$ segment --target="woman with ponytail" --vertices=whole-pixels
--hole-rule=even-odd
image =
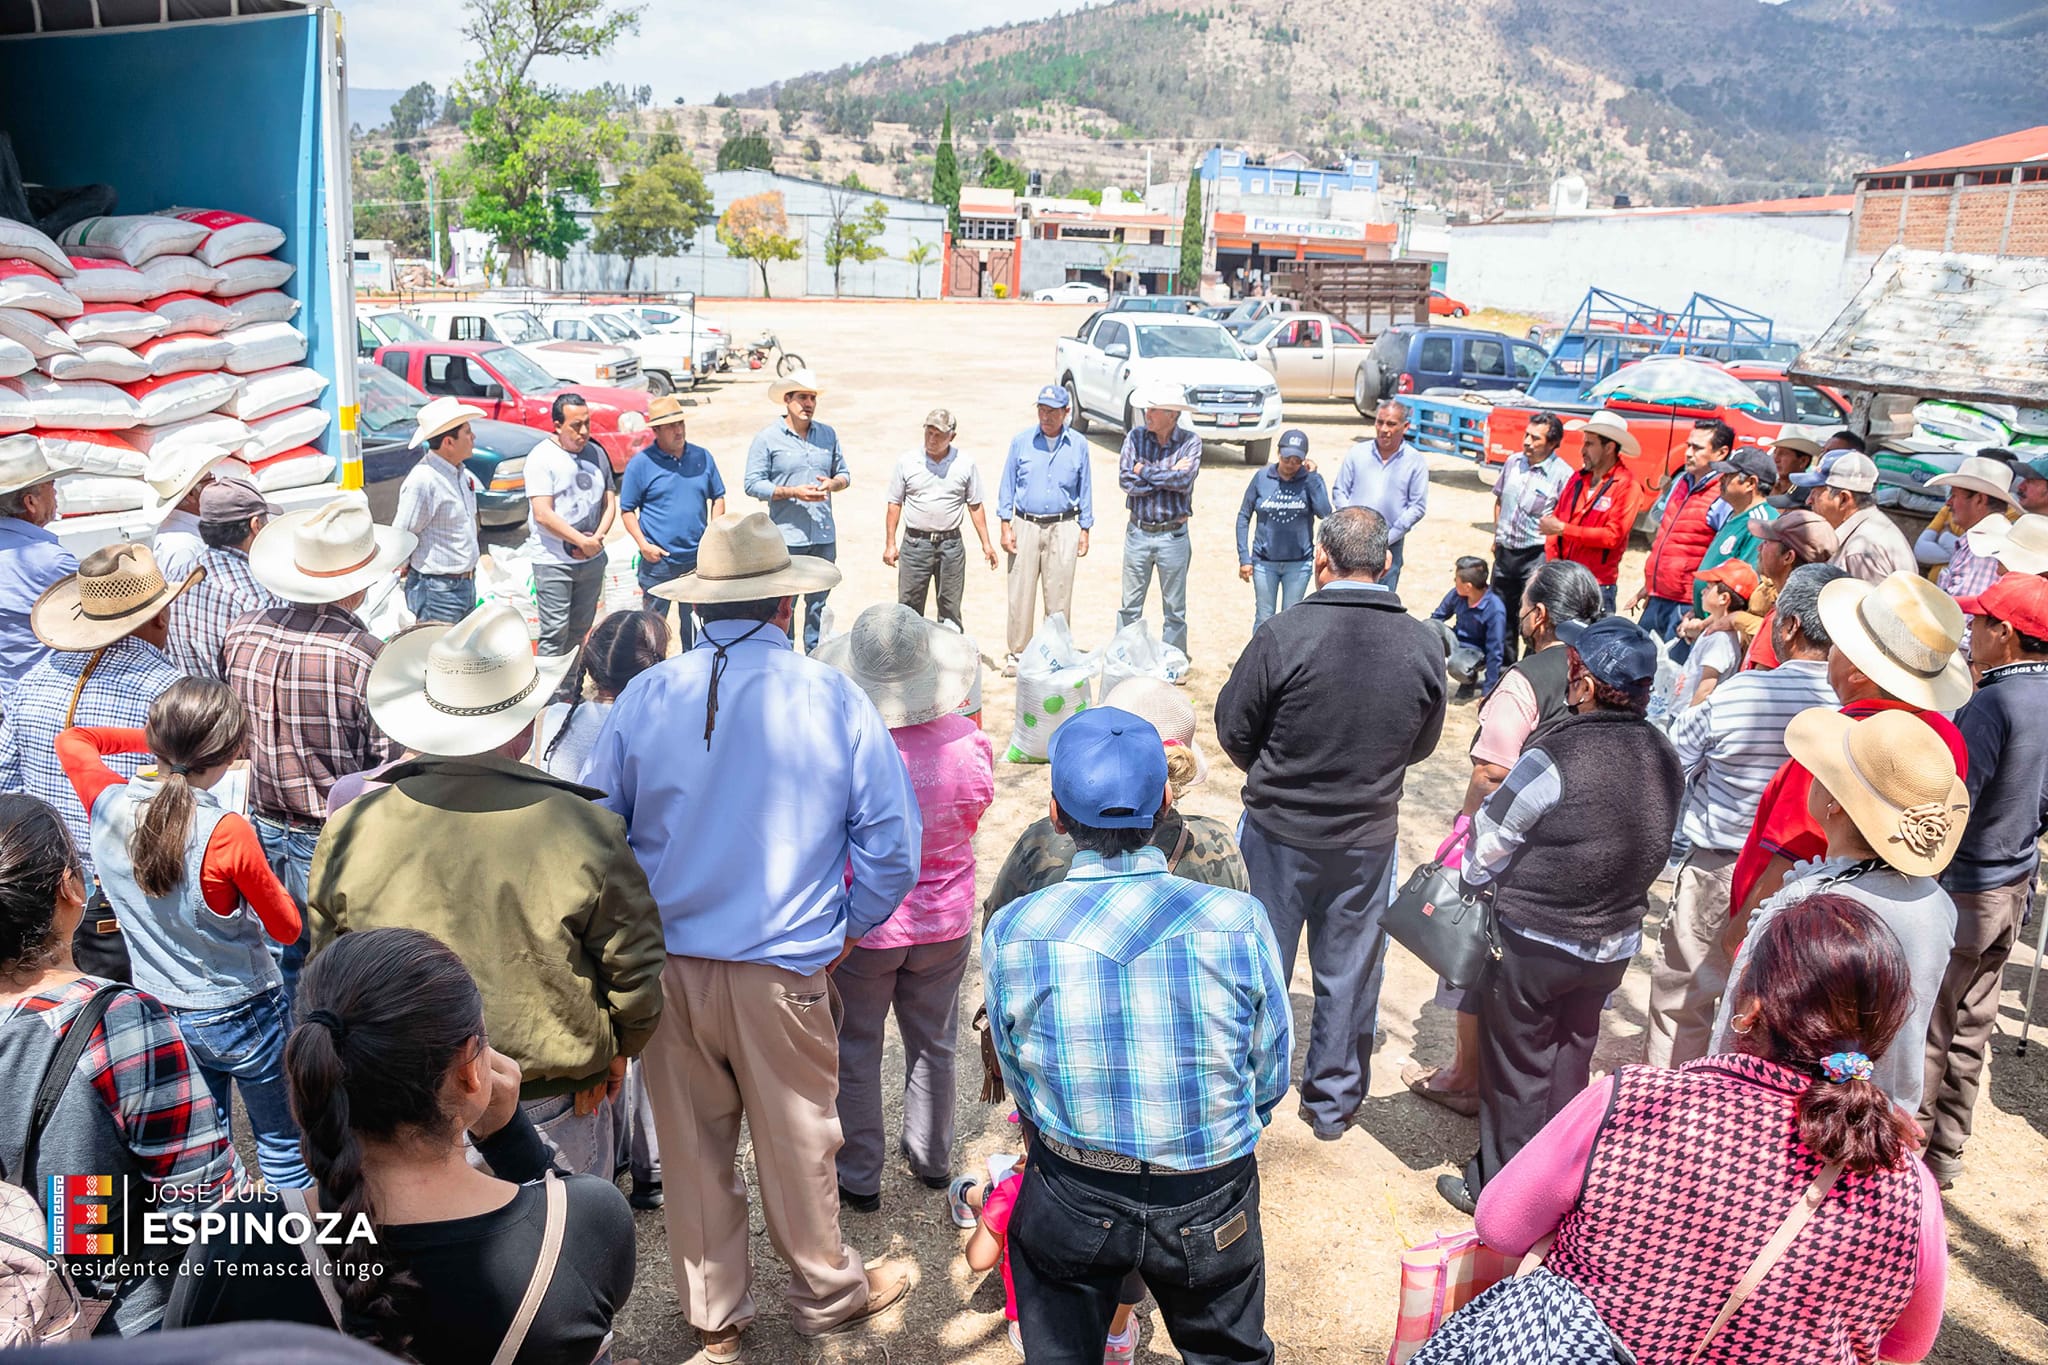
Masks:
[[[94,866],[128,943],[134,984],[169,1006],[223,1118],[231,1113],[230,1084],[239,1086],[254,1135],[262,1177],[272,1186],[295,1187],[310,1184],[288,1103],[282,1064],[290,1008],[270,945],[296,942],[302,922],[297,907],[271,868],[248,819],[224,806],[213,792],[244,749],[248,723],[236,694],[222,682],[188,678],[175,683],[151,706],[145,729],[73,727],[57,735],[56,754],[88,815]],[[157,765],[128,780],[107,765],[108,755],[155,754]]]
[[[519,1067],[488,1045],[477,984],[454,953],[432,936],[411,929],[385,928],[346,934],[308,964],[296,999],[301,1012],[285,1053],[293,1106],[302,1121],[305,1156],[318,1182],[307,1211],[330,1238],[311,1247],[230,1236],[192,1248],[165,1321],[169,1327],[270,1320],[332,1327],[421,1365],[488,1363],[510,1335],[529,1286],[541,1285],[539,1307],[511,1354],[517,1365],[589,1365],[607,1351],[613,1320],[633,1288],[635,1243],[631,1214],[616,1187],[598,1177],[551,1175],[546,1146],[518,1106]],[[289,1205],[257,1198],[224,1205],[226,1218],[281,1216]],[[545,1233],[558,1216],[560,1244],[549,1260]]]
[[[1940,1326],[1946,1278],[1945,1224],[1938,1189],[1916,1154],[1917,1128],[1870,1077],[1898,1038],[1913,1001],[1908,968],[1896,937],[1870,908],[1843,895],[1820,894],[1784,908],[1753,937],[1747,969],[1732,988],[1736,1050],[1671,1069],[1628,1067],[1583,1091],[1488,1183],[1476,1207],[1477,1230],[1488,1245],[1514,1257],[1555,1236],[1543,1263],[1589,1299],[1607,1328],[1644,1365],[1738,1365],[1862,1365],[1923,1360]],[[1796,1233],[1774,1260],[1767,1250],[1788,1225]],[[1767,1270],[1745,1298],[1736,1289],[1759,1266]]]
[[[573,781],[579,780],[589,752],[615,699],[635,677],[661,661],[667,653],[671,633],[665,617],[648,612],[620,611],[608,614],[592,629],[581,647],[578,665],[558,697],[542,714],[537,727],[534,761],[549,773]]]

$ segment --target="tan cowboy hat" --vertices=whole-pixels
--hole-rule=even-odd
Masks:
[[[688,408],[680,398],[670,394],[657,397],[650,400],[645,420],[647,427],[657,427],[686,421],[690,414]]]
[[[67,466],[52,464],[39,440],[32,435],[18,434],[0,438],[0,497],[52,481],[61,475],[74,471]]]
[[[918,725],[954,712],[969,695],[978,665],[978,648],[970,638],[942,627],[900,602],[870,607],[861,613],[848,633],[821,643],[813,656],[850,677],[869,696],[889,728]]]
[[[1923,577],[1899,571],[1874,584],[1854,578],[1840,578],[1824,586],[1819,596],[1819,614],[1831,641],[1862,672],[1891,696],[1923,708],[1948,711],[1968,702],[1973,690],[1970,670],[1961,648],[1968,621],[1954,599]]]
[[[710,521],[699,543],[697,570],[649,589],[654,596],[693,604],[745,602],[826,591],[841,582],[841,571],[831,562],[812,556],[792,557],[778,527],[763,511],[744,514],[727,513]]]
[[[1785,424],[1775,438],[1761,443],[1769,450],[1783,450],[1811,458],[1818,458],[1824,454],[1824,446],[1832,437],[1845,429],[1841,427],[1814,427],[1798,424]]]
[[[547,705],[577,655],[536,657],[523,617],[509,604],[493,602],[477,606],[457,624],[419,627],[389,641],[373,666],[367,683],[367,700],[373,718],[385,733],[407,749],[452,757],[481,754],[505,745],[519,735]]]
[[[53,650],[79,652],[98,650],[119,641],[160,614],[172,601],[206,576],[204,570],[196,568],[178,585],[167,584],[149,546],[131,542],[105,546],[85,556],[77,572],[55,583],[38,598],[30,612],[31,627],[38,639]]]
[[[1196,741],[1197,717],[1182,688],[1158,678],[1127,678],[1102,698],[1102,705],[1122,710],[1148,721],[1159,733],[1165,748],[1184,748],[1194,760],[1195,774],[1185,785],[1189,788],[1201,784],[1209,773],[1206,758]]]
[[[1966,826],[1970,805],[1967,787],[1956,775],[1954,758],[1945,742],[1916,714],[1895,710],[1880,711],[1860,720],[1824,707],[1805,710],[1795,716],[1785,730],[1786,747],[1840,805],[1882,860],[1907,875],[1937,876],[1949,865]]]
[[[166,515],[177,507],[189,493],[216,470],[233,452],[224,447],[205,443],[180,444],[151,461],[146,479],[158,497],[158,510]]]
[[[1929,487],[1957,488],[1981,493],[2008,504],[2015,504],[2012,488],[2013,471],[2009,466],[1989,458],[1973,456],[1963,460],[1955,472],[1937,475],[1925,480]]]
[[[1588,418],[1566,422],[1566,430],[1599,435],[1618,442],[1623,452],[1632,457],[1640,453],[1639,441],[1628,428],[1626,422],[1622,417],[1608,409],[1601,409]]]
[[[451,396],[441,396],[430,400],[418,414],[416,431],[409,444],[409,448],[420,448],[432,439],[473,421],[485,419],[489,416],[485,411]]]
[[[2048,515],[2026,514],[2010,522],[1999,516],[1986,517],[1964,535],[1972,552],[1993,558],[2007,570],[2037,575],[2048,574]]]
[[[1142,387],[1131,395],[1132,407],[1138,410],[1169,410],[1177,412],[1193,411],[1193,405],[1188,402],[1185,388],[1181,385],[1164,382],[1155,382]]]
[[[791,393],[806,392],[821,396],[823,392],[815,374],[809,367],[800,367],[771,385],[770,396],[775,403],[783,403]]]
[[[339,601],[375,583],[407,560],[418,542],[413,533],[375,524],[366,503],[356,497],[341,497],[315,509],[292,512],[270,521],[256,536],[248,551],[251,572],[260,584],[288,601],[316,604]]]

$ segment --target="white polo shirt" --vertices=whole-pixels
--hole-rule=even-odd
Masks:
[[[959,529],[967,506],[980,504],[985,500],[976,464],[951,445],[940,460],[932,462],[920,448],[901,457],[892,471],[886,496],[889,502],[903,505],[903,523],[910,530],[940,532]]]

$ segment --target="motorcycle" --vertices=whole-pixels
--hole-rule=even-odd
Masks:
[[[783,349],[779,340],[773,333],[765,332],[747,347],[745,355],[749,370],[760,370],[767,364],[771,354],[776,356],[775,371],[778,378],[785,377],[804,366],[804,361],[801,356]]]

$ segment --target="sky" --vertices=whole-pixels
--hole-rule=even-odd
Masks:
[[[627,86],[652,85],[658,104],[671,103],[678,94],[700,104],[722,91],[737,91],[1006,22],[1027,20],[1081,7],[1077,0],[747,0],[710,5],[698,0],[645,0],[639,32],[627,38],[606,61],[555,62],[546,77],[566,86],[591,86],[607,80]],[[360,89],[398,89],[425,80],[444,90],[461,71],[467,56],[461,0],[341,0],[350,61],[349,84]]]

